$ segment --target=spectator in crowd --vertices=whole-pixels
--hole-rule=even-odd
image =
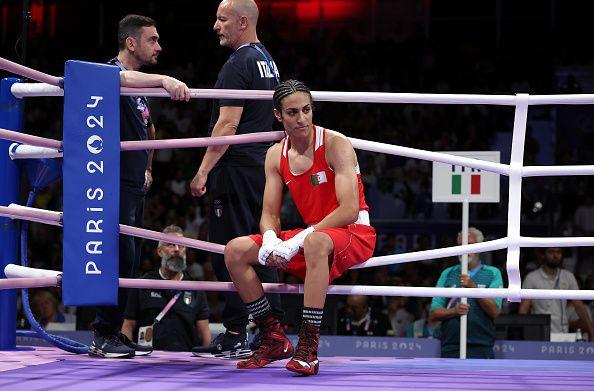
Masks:
[[[467,315],[467,358],[494,358],[493,348],[495,339],[495,326],[494,321],[500,314],[503,299],[492,299],[486,298],[468,299],[468,304],[461,303],[460,298],[452,298],[434,297],[431,304],[429,318],[429,322],[441,322],[439,336],[441,340],[441,357],[457,358],[460,353],[460,319],[461,315]],[[479,254],[468,254],[468,261],[469,274],[461,274],[461,265],[456,265],[445,269],[441,274],[436,287],[491,288],[501,288],[503,284],[501,273],[497,268],[482,263]],[[484,236],[480,230],[470,226],[468,233],[468,244],[484,242]],[[462,242],[462,235],[458,234],[458,244]]]
[[[585,280],[584,289],[589,290],[594,290],[594,274],[590,274]],[[594,313],[594,300],[590,300],[588,303],[588,306],[590,310],[590,314]]]
[[[375,336],[385,336],[392,333],[392,329],[390,323],[385,315],[378,311],[373,310],[369,305],[369,301],[367,296],[359,295],[349,295],[347,298],[347,304],[339,316],[337,331],[338,335]]]
[[[574,220],[575,230],[577,235],[586,236],[594,236],[594,198],[590,195],[585,195],[583,202],[578,206],[575,212],[574,216]]]
[[[406,337],[411,338],[434,338],[434,332],[439,326],[439,322],[433,322],[429,321],[429,313],[431,304],[431,300],[427,298],[421,298],[420,303],[423,309],[420,318],[408,325],[406,332]]]
[[[573,74],[568,74],[566,78],[561,84],[559,87],[561,95],[562,94],[581,94],[582,92],[582,88],[579,82]]]
[[[590,194],[586,194],[583,199],[582,203],[576,208],[574,215],[574,227],[576,236],[594,236],[594,199]],[[575,273],[579,275],[582,271],[584,265],[590,265],[594,259],[594,252],[592,247],[579,247],[577,250],[577,261],[574,270]],[[586,269],[587,272],[591,272],[593,269]]]
[[[414,321],[414,315],[407,310],[406,306],[409,299],[408,297],[389,297],[387,300],[387,312],[388,316],[394,336],[399,337],[404,337],[406,334],[408,326]]]
[[[122,334],[132,341],[137,328],[141,326],[144,339],[147,343],[152,334],[152,347],[159,350],[182,351],[190,351],[192,347],[199,344],[208,345],[211,337],[208,323],[209,310],[204,292],[151,289],[136,289],[130,291],[122,328]],[[145,274],[142,278],[160,280],[192,280],[186,272],[186,248],[176,244],[159,242],[157,253],[161,259],[161,265],[159,269]],[[178,237],[183,237],[183,232],[180,227],[172,225],[165,228],[162,233]],[[155,325],[155,322],[170,301],[174,301],[173,305]],[[136,347],[136,355],[145,354],[151,350],[146,348],[140,351]]]
[[[587,332],[590,341],[594,343],[594,329],[586,308],[581,300],[572,300],[558,299],[543,299],[539,300],[523,299],[520,305],[519,314],[550,314],[551,318],[551,333],[569,333],[569,324],[568,305],[571,304],[574,308],[579,318],[581,327],[583,327],[582,332]],[[552,247],[544,249],[544,262],[540,268],[528,274],[525,278],[522,285],[522,289],[543,289],[576,290],[580,288],[574,275],[562,267],[563,259],[563,250],[558,247]]]
[[[36,314],[39,318],[39,323],[42,327],[46,327],[50,323],[62,323],[66,322],[65,316],[58,308],[58,301],[54,294],[47,290],[43,290],[37,292],[34,296],[32,302],[33,308]]]
[[[181,169],[179,169],[178,171],[177,169],[175,176],[171,182],[171,191],[181,197],[182,197],[187,193],[188,185],[188,184],[183,175]]]

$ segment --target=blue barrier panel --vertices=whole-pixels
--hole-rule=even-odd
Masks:
[[[440,358],[440,341],[436,339],[384,337],[368,337],[321,335],[319,350],[320,357],[383,357],[406,358]],[[494,347],[495,359],[555,360],[594,361],[594,343],[582,342],[561,342],[496,340]],[[92,331],[58,331],[54,333],[86,344],[91,344],[93,337]],[[29,337],[17,336],[18,345],[35,346],[50,346],[47,342]],[[299,336],[295,335],[288,335],[295,347]]]
[[[65,66],[63,147],[64,151],[63,172],[64,213],[63,218],[64,233],[63,238],[63,300],[65,305],[117,305],[118,281],[119,194],[120,153],[119,78],[119,69],[115,66],[77,61],[67,61]]]
[[[16,78],[5,78],[0,81],[0,127],[11,130],[18,131],[22,130],[23,122],[24,102],[11,94],[10,89],[13,84],[22,81]],[[0,139],[0,205],[5,206],[9,204],[18,202],[19,182],[19,172],[17,164],[10,159],[8,152],[11,141]],[[0,350],[16,349],[16,302],[17,295],[15,290],[0,290]],[[17,263],[18,235],[17,222],[5,217],[0,217],[0,278],[5,278],[4,268],[8,263]]]

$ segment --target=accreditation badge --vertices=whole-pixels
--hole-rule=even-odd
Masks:
[[[138,344],[142,346],[152,347],[153,345],[153,325],[149,326],[139,327],[138,338]]]

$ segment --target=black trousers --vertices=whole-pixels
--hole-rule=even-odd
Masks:
[[[234,238],[259,232],[259,224],[261,213],[265,179],[264,166],[248,167],[217,166],[209,174],[207,188],[210,197],[209,220],[209,241],[221,244],[225,244]],[[225,303],[223,314],[223,323],[226,329],[239,332],[244,331],[248,321],[248,312],[240,296],[235,292],[225,292]],[[219,281],[232,281],[224,262],[223,254],[212,254],[212,262],[215,273]],[[278,271],[257,264],[254,268],[261,282],[278,283]],[[279,294],[266,294],[276,317],[282,320],[284,315]]]
[[[96,307],[96,316],[93,324],[93,328],[100,333],[105,335],[117,333],[121,327],[123,316],[127,301],[128,293],[128,289],[119,289],[118,294],[118,305],[114,306],[100,306]],[[142,227],[143,223],[144,207],[144,193],[139,189],[130,189],[121,185],[120,194],[120,223],[136,227]],[[134,278],[139,267],[141,252],[142,238],[119,234],[119,278]]]

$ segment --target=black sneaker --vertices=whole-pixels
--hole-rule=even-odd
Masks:
[[[135,351],[122,343],[118,336],[112,334],[104,336],[96,332],[95,331],[93,341],[89,349],[88,354],[93,357],[112,358],[131,358],[135,356]]]
[[[249,347],[246,333],[241,333],[236,335],[226,332],[218,335],[209,346],[199,346],[192,348],[192,355],[199,357],[211,358],[242,359],[252,356],[252,352]]]
[[[151,354],[153,350],[152,348],[153,347],[140,345],[136,343],[131,340],[125,335],[121,333],[119,333],[118,337],[123,344],[130,348],[134,350],[135,354],[135,356],[146,356]]]

